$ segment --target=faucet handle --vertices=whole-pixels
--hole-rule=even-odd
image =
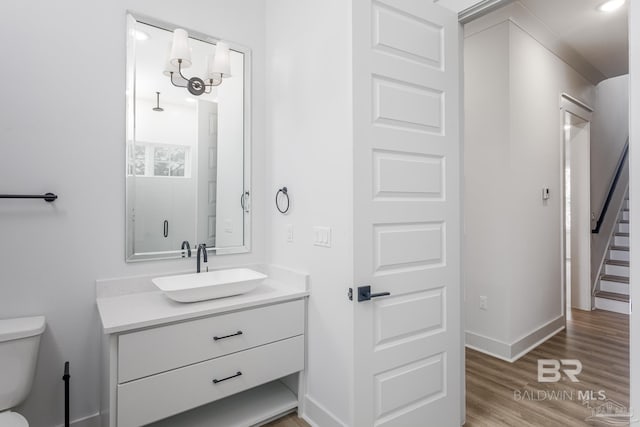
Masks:
[[[202,252],[203,256],[203,262],[208,262],[208,255],[206,243],[201,243],[198,247],[198,251],[199,253]]]
[[[185,247],[187,251],[187,255],[190,259],[192,257],[192,253],[190,245],[188,241],[186,240],[184,240],[181,245],[182,257],[183,258],[185,258]]]
[[[207,247],[205,243],[202,243],[198,245],[197,252],[197,267],[196,272],[200,274],[201,268],[201,253],[202,255],[202,259],[204,263],[207,263],[208,259],[207,254]],[[208,272],[208,268],[207,266],[207,270]]]

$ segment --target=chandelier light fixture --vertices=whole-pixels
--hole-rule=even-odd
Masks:
[[[170,77],[173,86],[186,88],[192,95],[199,96],[203,94],[211,93],[213,87],[218,86],[222,83],[222,79],[231,76],[230,71],[230,53],[228,45],[224,42],[218,41],[212,53],[206,56],[207,63],[206,74],[202,77],[195,76],[190,78],[183,75],[183,70],[192,66],[191,53],[187,31],[183,29],[176,29],[173,33],[173,41],[171,47],[169,58],[164,74]]]

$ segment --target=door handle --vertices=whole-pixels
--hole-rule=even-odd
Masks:
[[[168,236],[169,229],[169,225],[168,220],[164,220],[163,227],[163,234],[166,239]]]
[[[358,298],[358,302],[368,301],[372,298],[387,296],[391,295],[390,292],[371,293],[371,288],[370,284],[365,286],[360,286],[357,288]]]
[[[241,206],[244,212],[249,212],[249,208],[248,205],[247,200],[250,194],[247,190],[246,192],[245,191],[241,196]]]

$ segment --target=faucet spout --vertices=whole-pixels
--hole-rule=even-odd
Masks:
[[[197,273],[201,273],[201,254],[204,263],[208,263],[207,249],[206,244],[202,243],[203,244],[198,245],[197,254]]]

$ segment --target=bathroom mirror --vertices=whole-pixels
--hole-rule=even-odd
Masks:
[[[126,261],[134,261],[188,257],[190,246],[192,257],[196,255],[198,245],[204,243],[210,255],[248,252],[250,248],[250,81],[251,59],[250,50],[226,40],[222,41],[183,27],[133,13],[127,13],[127,22],[126,215]],[[216,51],[225,52],[227,68],[219,85],[207,87],[205,93],[197,95],[185,87],[187,82],[180,75],[209,83],[211,64],[219,60]],[[187,50],[191,59],[172,66],[170,60],[174,32],[178,27],[188,32]]]

